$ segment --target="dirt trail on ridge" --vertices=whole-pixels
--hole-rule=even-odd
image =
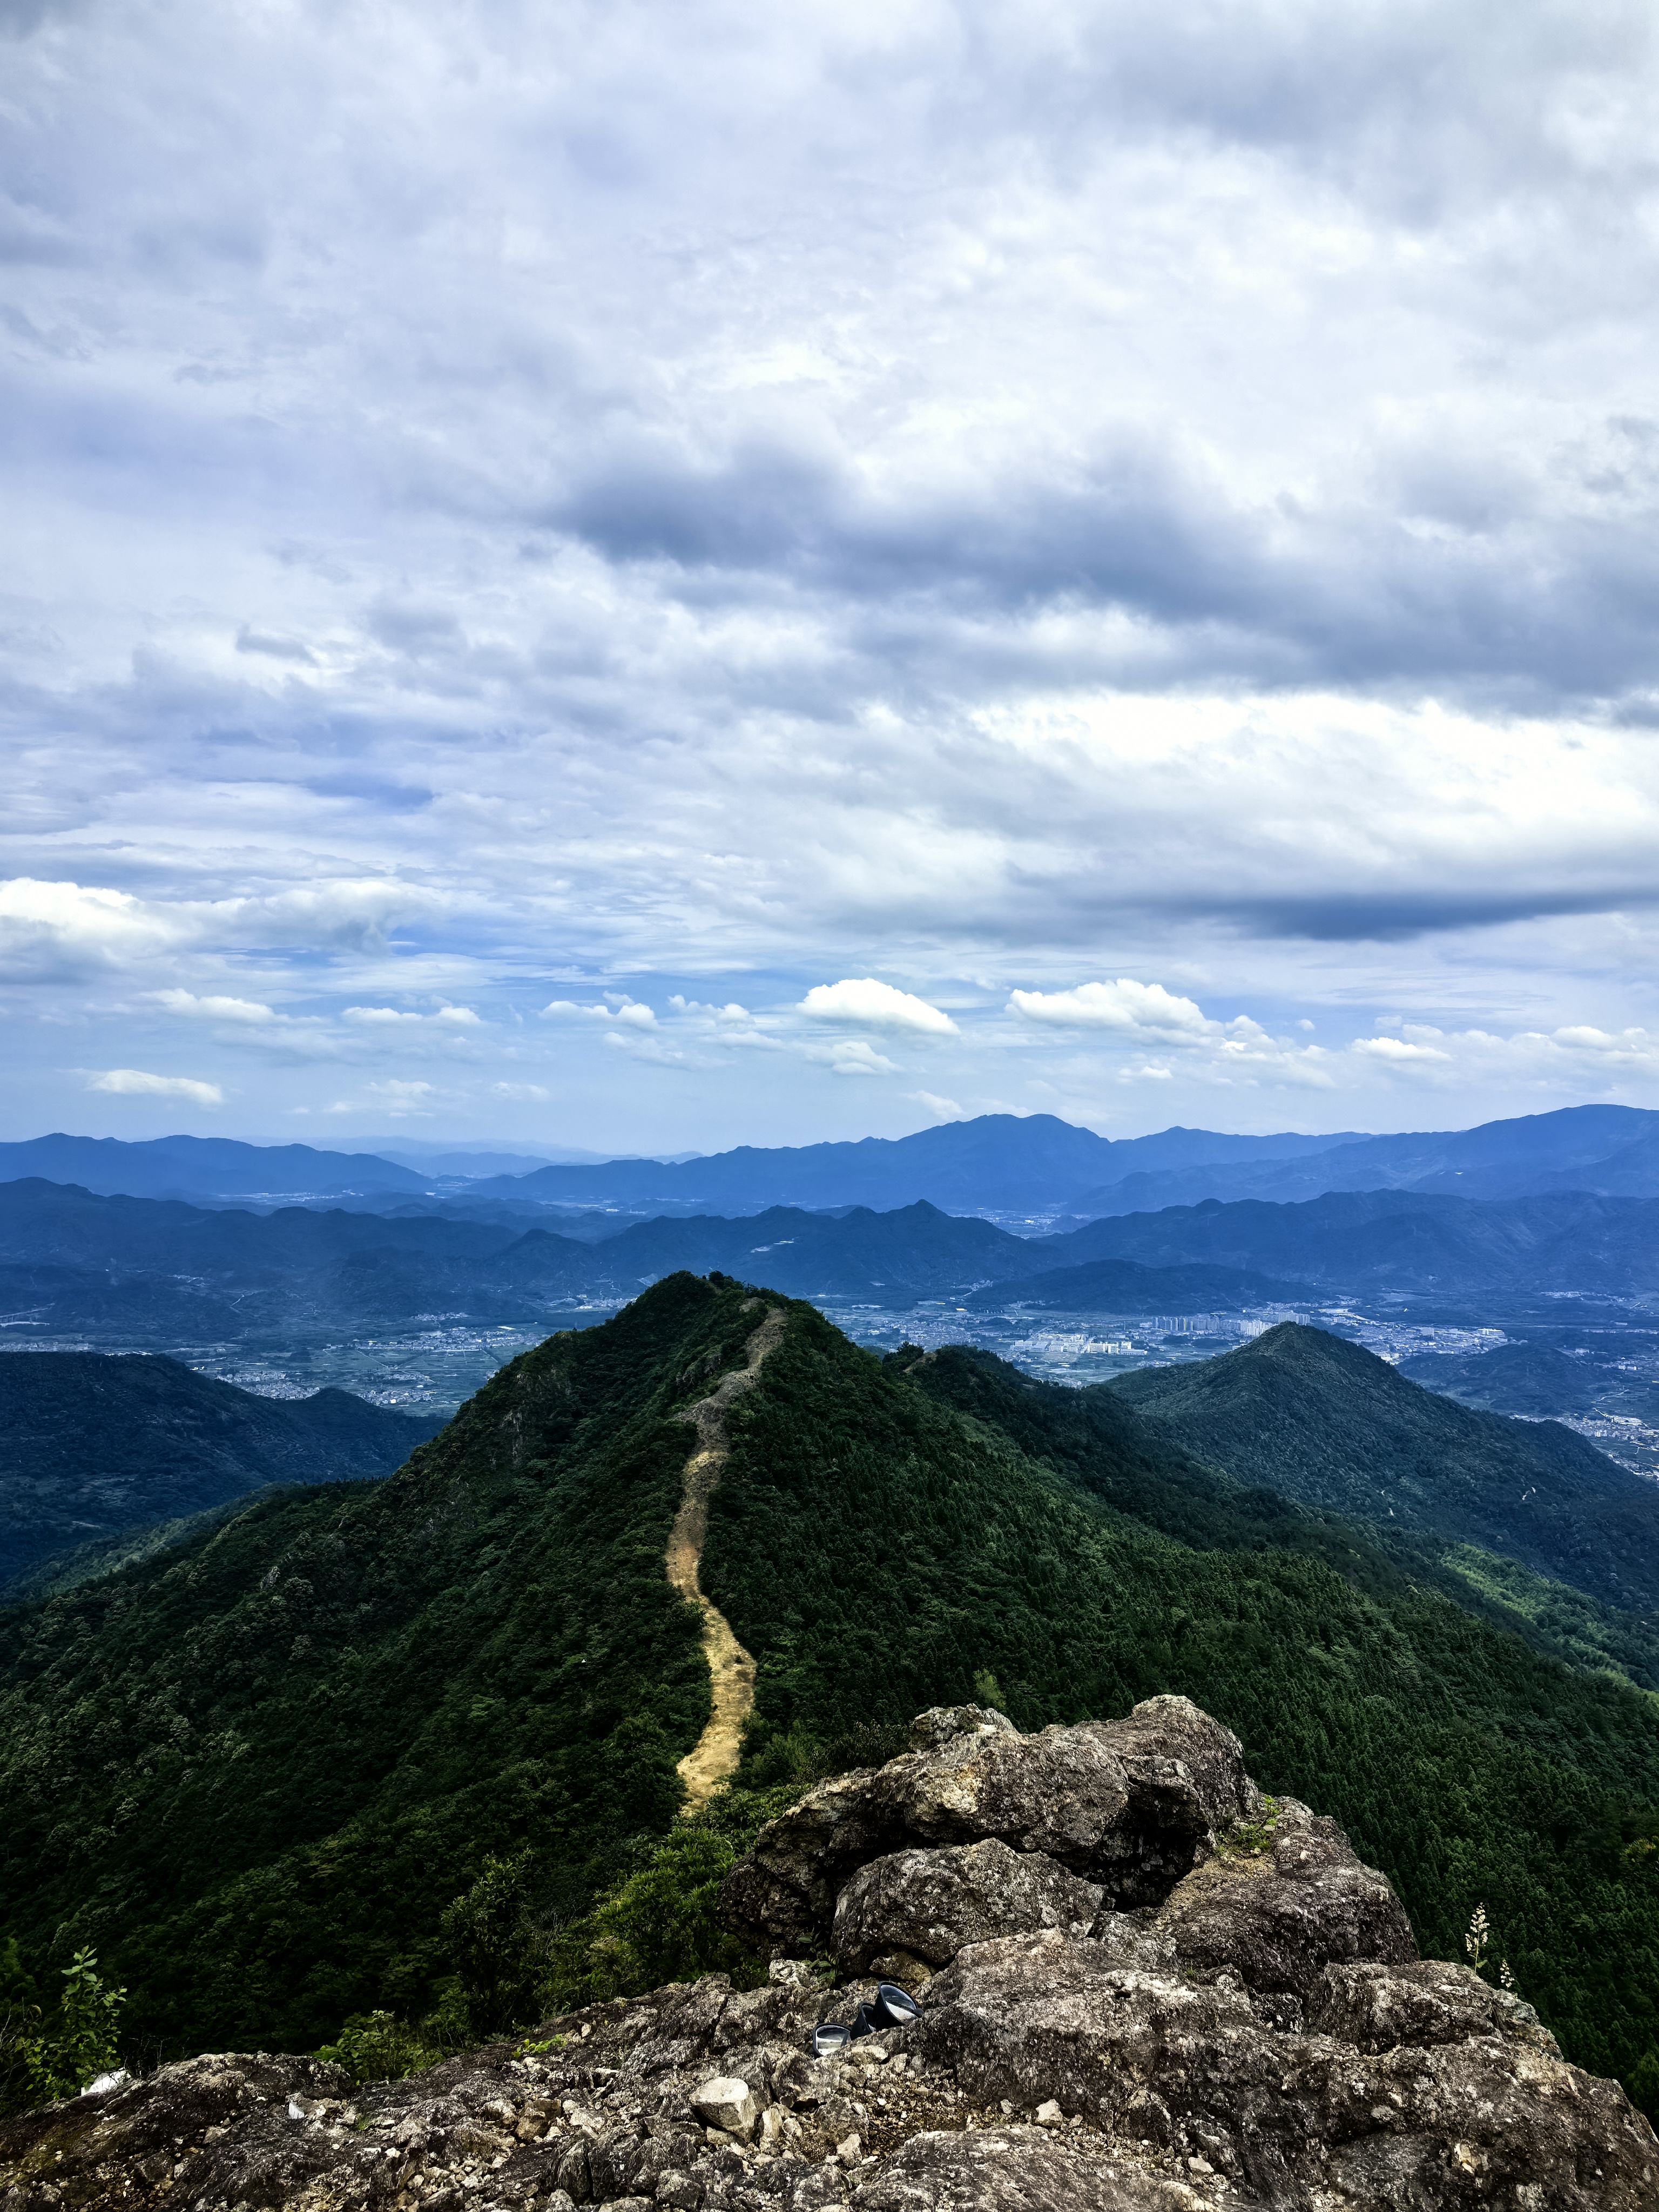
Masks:
[[[763,1363],[784,1337],[786,1315],[771,1308],[749,1339],[747,1364],[724,1376],[711,1394],[674,1417],[695,1425],[698,1441],[685,1466],[683,1498],[667,1545],[665,1566],[672,1586],[702,1611],[702,1644],[712,1675],[713,1704],[710,1718],[697,1743],[678,1765],[688,1793],[684,1812],[691,1813],[734,1773],[739,1760],[743,1726],[754,1704],[755,1662],[699,1586],[699,1565],[708,1529],[708,1504],[729,1453],[726,1419],[730,1406],[757,1381]]]

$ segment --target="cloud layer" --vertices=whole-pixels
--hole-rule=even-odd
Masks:
[[[1427,1085],[1443,1120],[1594,1094],[1658,1099],[1644,1037],[1652,1033],[1659,711],[1656,30],[1639,6],[1219,0],[1160,13],[1103,1],[845,0],[761,15],[724,1],[534,10],[514,0],[181,11],[168,0],[40,2],[5,15],[9,127],[0,156],[0,399],[11,568],[0,574],[7,795],[0,835],[0,984],[13,1030],[13,1133],[94,1111],[136,1131],[206,1100],[188,1090],[85,1089],[88,1063],[223,1092],[222,1124],[291,1134],[298,1115],[429,1116],[433,1126],[612,1149],[854,1134],[951,1112],[1048,1106],[1115,1128],[1192,1116],[1397,1122]]]

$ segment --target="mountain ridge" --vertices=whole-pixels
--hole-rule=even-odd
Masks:
[[[1323,1559],[1273,1546],[1195,1548],[1030,1455],[995,1424],[930,1399],[908,1372],[918,1356],[862,1352],[811,1307],[733,1279],[675,1275],[607,1323],[555,1336],[502,1370],[390,1480],[264,1495],[212,1531],[57,1597],[0,1612],[0,1878],[27,1965],[43,1971],[61,1929],[134,1990],[137,2027],[171,2048],[312,2046],[350,2013],[380,2006],[417,2018],[447,1972],[441,1912],[495,1853],[533,1868],[538,1908],[568,1921],[671,1829],[682,1794],[675,1769],[706,1726],[711,1704],[696,1614],[672,1589],[665,1561],[694,1432],[675,1417],[748,1358],[759,1297],[784,1310],[784,1335],[727,1419],[728,1456],[710,1502],[701,1583],[756,1665],[756,1703],[738,1783],[755,1790],[788,1784],[839,1737],[966,1697],[990,1674],[1021,1728],[1118,1712],[1164,1692],[1190,1697],[1241,1735],[1263,1787],[1315,1791],[1401,1891],[1431,1948],[1455,1949],[1475,1901],[1486,1900],[1531,1996],[1582,2063],[1629,2075],[1655,2039],[1638,2000],[1659,1939],[1659,1895],[1623,1847],[1659,1830],[1659,1705],[1626,1685],[1573,1671],[1382,1562],[1368,1589]],[[1103,1482],[1137,1436],[1144,1483],[1171,1467],[1168,1445],[1130,1409],[1087,1448]]]
[[[384,1408],[333,1388],[295,1401],[261,1398],[161,1356],[27,1350],[0,1356],[0,1604],[6,1601],[8,1586],[70,1547],[100,1542],[216,1509],[264,1484],[391,1474],[434,1429],[434,1421]]]
[[[1472,1408],[1414,1382],[1358,1345],[1318,1329],[1285,1322],[1233,1352],[1178,1367],[1150,1367],[1101,1386],[1130,1405],[1146,1423],[1233,1477],[1363,1524],[1398,1522],[1445,1545],[1469,1544],[1509,1558],[1619,1607],[1659,1613],[1659,1486],[1624,1469],[1559,1423],[1523,1421]]]

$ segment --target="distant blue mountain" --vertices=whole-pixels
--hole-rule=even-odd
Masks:
[[[179,1135],[139,1144],[58,1134],[0,1146],[0,1182],[33,1176],[104,1194],[258,1205],[355,1201],[367,1212],[403,1206],[510,1222],[548,1207],[617,1209],[632,1214],[748,1216],[779,1205],[822,1212],[863,1206],[881,1212],[924,1201],[949,1212],[999,1215],[1015,1227],[1036,1228],[1065,1213],[1080,1221],[1217,1201],[1301,1202],[1328,1193],[1392,1189],[1489,1200],[1571,1192],[1638,1198],[1659,1196],[1659,1112],[1595,1103],[1451,1132],[1244,1135],[1176,1127],[1146,1137],[1112,1140],[1051,1115],[995,1115],[934,1127],[905,1138],[769,1148],[745,1146],[704,1157],[548,1164],[527,1173],[457,1176],[459,1158],[418,1168],[380,1157]]]
[[[0,1182],[36,1176],[106,1194],[196,1200],[240,1197],[282,1200],[423,1193],[431,1187],[431,1177],[374,1155],[338,1153],[298,1145],[261,1146],[228,1139],[175,1135],[140,1142],[53,1133],[22,1142],[0,1143]]]
[[[614,1160],[599,1166],[550,1166],[526,1176],[492,1178],[471,1186],[475,1194],[576,1205],[608,1202],[687,1211],[756,1212],[777,1204],[817,1209],[853,1206],[886,1210],[922,1200],[950,1212],[1044,1212],[1073,1206],[1081,1193],[1136,1172],[1201,1168],[1217,1163],[1285,1163],[1355,1140],[1353,1133],[1237,1135],[1177,1127],[1142,1138],[1112,1140],[1048,1115],[994,1115],[935,1127],[905,1138],[774,1148],[744,1147],[688,1161]]]
[[[1252,1198],[1282,1203],[1308,1200],[1330,1192],[1402,1189],[1493,1200],[1572,1190],[1607,1196],[1659,1197],[1659,1113],[1616,1105],[1594,1104],[1491,1122],[1464,1131],[1329,1139],[1312,1156],[1182,1164],[1109,1178],[1076,1197],[1074,1211],[1094,1217],[1144,1212],[1215,1200],[1226,1203]]]

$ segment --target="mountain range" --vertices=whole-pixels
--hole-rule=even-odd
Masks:
[[[946,1211],[1006,1216],[1026,1226],[1250,1197],[1289,1203],[1332,1192],[1394,1188],[1487,1200],[1577,1191],[1620,1197],[1659,1197],[1659,1115],[1618,1105],[1588,1105],[1453,1132],[1370,1136],[1356,1133],[1239,1134],[1176,1127],[1140,1138],[1109,1139],[1050,1115],[991,1115],[938,1126],[908,1136],[666,1158],[565,1158],[539,1168],[504,1156],[425,1146],[393,1157],[176,1135],[141,1144],[56,1134],[0,1146],[0,1181],[37,1176],[106,1194],[183,1198],[199,1203],[318,1204],[349,1197],[362,1206],[476,1205],[528,1212],[605,1208],[637,1213],[755,1213],[779,1205],[816,1210],[859,1206],[885,1212],[923,1199]]]
[[[1401,1292],[1454,1301],[1583,1292],[1616,1297],[1650,1292],[1659,1285],[1659,1200],[1580,1194],[1479,1201],[1434,1193],[1382,1190],[1327,1194],[1302,1201],[1220,1200],[1101,1218],[1066,1236],[1029,1240],[1023,1249],[1035,1266],[1023,1277],[1000,1279],[974,1293],[970,1304],[989,1307],[1019,1301],[1085,1310],[1113,1303],[1109,1276],[1103,1297],[1094,1293],[1090,1268],[1107,1261],[1157,1268],[1197,1265],[1256,1271],[1302,1285],[1308,1294]]]
[[[978,1217],[947,1215],[924,1200],[881,1214],[858,1207],[831,1214],[782,1207],[736,1218],[696,1215],[621,1220],[599,1241],[508,1222],[295,1207],[268,1213],[105,1195],[33,1178],[0,1184],[0,1327],[38,1335],[85,1330],[159,1346],[462,1321],[532,1323],[583,1302],[620,1302],[677,1269],[767,1275],[787,1293],[905,1310],[921,1299],[955,1301],[971,1312],[1023,1309],[1171,1315],[1392,1291],[1470,1310],[1495,1297],[1522,1301],[1577,1291],[1623,1297],[1659,1290],[1659,1201],[1579,1195],[1483,1202],[1405,1192],[1334,1194],[1295,1205],[1245,1201],[1105,1218],[1070,1232],[1023,1238]]]
[[[24,1968],[43,1974],[60,1938],[89,1944],[131,1991],[137,2033],[164,2049],[307,2047],[370,2007],[418,2019],[454,1982],[452,1899],[507,1868],[540,1925],[572,1924],[617,1883],[675,1863],[678,1769],[712,1711],[700,1615],[670,1585],[665,1561],[701,1431],[692,1409],[720,1395],[729,1447],[701,1540],[702,1586],[755,1665],[732,1819],[764,1793],[854,1763],[919,1709],[991,1695],[1026,1730],[1179,1692],[1236,1729],[1265,1789],[1303,1788],[1397,1884],[1429,1954],[1451,1956],[1481,1902],[1527,1994],[1580,2063],[1632,2077],[1656,2045],[1650,1995],[1659,1915],[1648,1838],[1659,1839],[1659,1710],[1647,1693],[1565,1655],[1549,1623],[1441,1572],[1432,1550],[1238,1479],[1112,1390],[1061,1391],[980,1354],[860,1352],[811,1307],[727,1278],[677,1273],[601,1326],[558,1334],[506,1367],[391,1480],[270,1492],[171,1549],[49,1599],[0,1611],[0,1886]],[[1327,1358],[1311,1419],[1371,1420],[1376,1378]],[[1296,1334],[1254,1353],[1256,1370],[1304,1371]]]
[[[1591,1105],[1497,1121],[1466,1131],[1369,1136],[1351,1133],[1249,1136],[1176,1127],[1142,1138],[1110,1140],[1049,1115],[988,1115],[928,1129],[906,1138],[770,1149],[746,1147],[677,1163],[621,1159],[479,1180],[466,1194],[517,1202],[734,1212],[787,1204],[811,1208],[859,1205],[885,1210],[923,1198],[948,1211],[1091,1218],[1252,1196],[1286,1203],[1333,1192],[1390,1188],[1492,1200],[1579,1189],[1608,1196],[1659,1196],[1659,1114],[1618,1105]]]
[[[228,1198],[369,1197],[424,1193],[433,1180],[411,1168],[371,1154],[347,1155],[297,1145],[264,1147],[232,1139],[179,1135],[139,1142],[55,1133],[32,1139],[0,1144],[0,1182],[33,1177],[76,1184],[93,1192],[154,1197]]]
[[[434,1218],[292,1208],[266,1214],[111,1196],[33,1179],[0,1185],[0,1317],[10,1329],[130,1331],[138,1341],[184,1341],[367,1328],[445,1317],[495,1322],[544,1317],[575,1300],[622,1301],[678,1268],[766,1273],[792,1294],[843,1297],[896,1308],[970,1288],[1028,1259],[1030,1244],[980,1218],[948,1216],[924,1201],[881,1215],[860,1208],[836,1216],[780,1207],[748,1218],[668,1217],[624,1224],[598,1244],[533,1228]],[[1202,1263],[1158,1269],[1132,1263],[1117,1273],[1141,1301],[1178,1312],[1283,1295],[1288,1287],[1249,1270]]]

